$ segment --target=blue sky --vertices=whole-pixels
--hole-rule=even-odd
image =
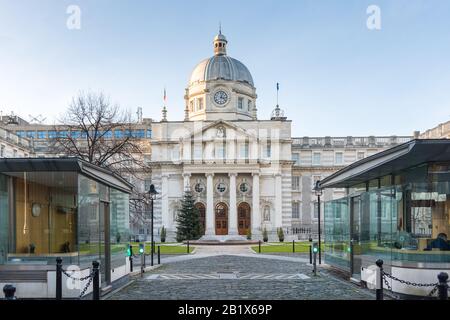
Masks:
[[[115,102],[132,111],[142,106],[145,116],[160,120],[163,91],[167,87],[169,120],[182,120],[184,105],[183,95],[191,71],[199,61],[212,55],[212,41],[221,20],[224,33],[229,40],[228,54],[242,61],[250,69],[257,87],[259,119],[267,119],[276,103],[276,83],[280,82],[280,104],[293,124],[293,136],[354,135],[410,135],[415,130],[425,130],[450,119],[450,0],[390,0],[321,0],[302,1],[236,0],[218,1],[196,0],[143,1],[95,0],[64,1],[60,0],[0,0],[0,109],[3,113],[13,111],[28,120],[28,115],[43,114],[49,123],[62,114],[73,96],[81,90],[103,91]],[[381,31],[372,31],[366,28],[366,9],[373,3],[381,8]],[[69,30],[66,26],[68,5],[79,5],[81,13],[81,30]]]

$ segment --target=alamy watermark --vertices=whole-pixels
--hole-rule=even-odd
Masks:
[[[66,21],[66,25],[69,30],[80,30],[81,28],[81,8],[77,5],[69,5],[66,10],[66,13],[69,15]]]
[[[366,11],[367,15],[369,15],[366,22],[366,25],[369,30],[381,30],[381,10],[379,6],[375,5],[369,5]]]

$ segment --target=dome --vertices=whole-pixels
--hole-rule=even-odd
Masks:
[[[212,57],[204,60],[195,67],[191,75],[189,85],[199,82],[222,79],[227,80],[245,82],[254,87],[254,85],[252,76],[247,67],[241,62],[226,55],[216,55]]]

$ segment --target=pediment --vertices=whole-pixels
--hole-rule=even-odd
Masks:
[[[258,139],[254,134],[239,126],[231,122],[223,120],[218,120],[203,127],[182,138],[181,140],[191,140],[195,138],[197,139],[201,137],[203,140],[220,139],[224,139],[228,138],[233,139],[247,139],[250,141],[254,141]]]

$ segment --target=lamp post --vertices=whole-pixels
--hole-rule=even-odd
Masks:
[[[320,181],[321,180],[317,181],[314,187],[314,191],[316,196],[317,196],[318,208],[318,244],[319,260],[319,264],[321,264],[321,197],[323,193],[321,188],[320,187]]]
[[[154,200],[155,200],[158,193],[156,190],[154,185],[152,183],[148,192],[148,194],[150,199],[151,211],[151,266],[155,265],[154,264],[153,258],[154,250],[153,251],[154,247]]]

